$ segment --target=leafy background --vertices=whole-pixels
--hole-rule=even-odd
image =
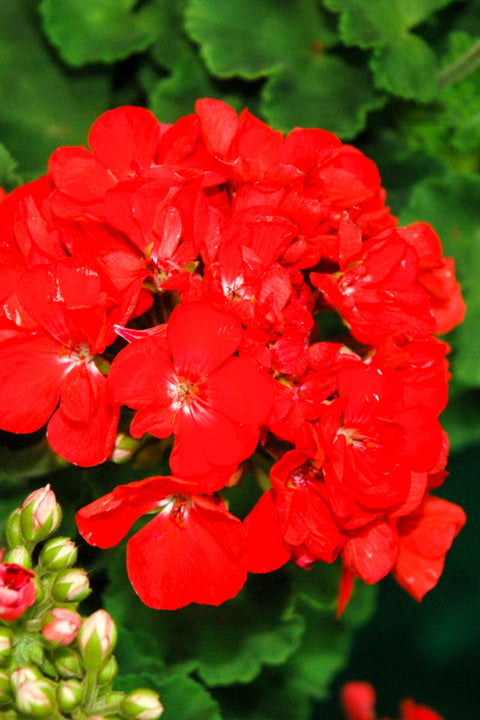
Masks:
[[[394,716],[398,699],[406,694],[435,707],[447,720],[477,720],[479,703],[480,493],[478,488],[480,427],[480,37],[480,1],[471,0],[1,0],[0,11],[0,185],[8,189],[44,173],[50,153],[61,144],[85,144],[89,128],[101,111],[126,103],[147,106],[165,123],[192,111],[197,97],[219,97],[239,110],[245,106],[274,127],[287,132],[297,125],[322,127],[353,143],[378,163],[391,208],[403,224],[416,220],[431,221],[441,237],[446,255],[454,255],[468,306],[466,322],[449,336],[453,377],[450,404],[442,419],[451,439],[450,477],[441,492],[466,508],[470,520],[451,551],[439,586],[418,606],[388,579],[381,583],[377,611],[372,588],[359,588],[342,624],[333,620],[337,568],[318,567],[309,575],[290,569],[252,580],[239,598],[218,609],[193,607],[174,613],[157,613],[142,607],[125,581],[124,548],[100,555],[82,546],[85,561],[106,605],[120,624],[119,658],[125,688],[141,679],[160,690],[166,708],[165,719],[200,720],[301,720],[310,716],[327,720],[338,718],[335,695],[342,680],[357,678],[375,682],[379,696],[379,714]],[[2,517],[47,477],[67,510],[64,531],[74,533],[73,513],[78,507],[119,484],[159,471],[145,454],[134,466],[112,466],[87,471],[62,467],[39,435],[26,438],[1,437],[0,510]]]

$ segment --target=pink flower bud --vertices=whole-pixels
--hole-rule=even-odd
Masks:
[[[54,608],[49,615],[49,620],[44,626],[42,630],[43,637],[50,643],[56,645],[65,646],[70,644],[75,640],[82,621],[81,616],[77,613],[65,608]]]
[[[85,571],[79,568],[63,570],[59,573],[52,587],[51,592],[54,599],[59,602],[79,602],[85,599],[91,593],[88,577]]]
[[[35,680],[26,680],[17,690],[15,701],[16,706],[20,713],[31,718],[47,718],[51,717],[56,705],[55,688],[53,684],[44,679],[37,679]]]
[[[0,619],[7,621],[14,620],[21,616],[25,611],[29,607],[35,602],[36,592],[33,578],[35,577],[33,572],[18,565],[1,562],[0,565]]]
[[[56,500],[55,495],[51,489],[49,483],[44,488],[40,488],[29,495],[21,507],[21,514],[20,518],[22,531],[24,538],[29,541],[37,542],[45,538],[57,528],[61,521],[61,510]]]
[[[89,670],[99,669],[110,654],[113,651],[117,637],[117,632],[115,624],[110,615],[105,610],[100,609],[87,618],[83,623],[78,634],[78,645],[85,665]]]

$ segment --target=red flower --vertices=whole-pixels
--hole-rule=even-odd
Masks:
[[[228,512],[223,502],[216,497],[202,495],[202,486],[172,477],[154,477],[118,487],[112,492],[81,509],[76,517],[79,531],[90,544],[105,548],[114,546],[122,539],[136,520],[145,513],[157,510],[155,518],[129,540],[127,548],[127,568],[132,585],[144,603],[151,607],[162,609],[175,609],[193,602],[217,605],[236,595],[246,581],[246,566],[244,552],[244,530],[241,522]]]
[[[33,572],[16,564],[4,563],[0,562],[0,618],[5,621],[9,621],[14,620],[21,616],[25,611],[29,607],[35,602],[36,592],[35,586],[33,580],[35,576]],[[0,557],[3,556],[3,550]]]
[[[162,439],[175,434],[175,445],[169,462],[176,476],[202,476],[213,472],[211,490],[219,488],[215,473],[222,473],[224,485],[238,463],[253,453],[259,437],[259,426],[265,420],[273,400],[273,392],[270,378],[259,371],[251,358],[233,357],[243,338],[243,329],[235,317],[202,302],[184,304],[173,311],[167,326],[166,339],[157,335],[134,341],[119,354],[112,365],[109,382],[114,400],[139,410],[130,426],[133,437],[141,437],[146,431]]]
[[[369,683],[363,682],[349,682],[342,687],[341,694],[341,701],[346,720],[376,720],[375,702],[376,698],[374,689]],[[442,718],[433,710],[424,705],[420,705],[409,699],[407,699],[401,702],[400,708],[401,714],[399,720],[442,720]],[[388,720],[387,717],[382,720]]]
[[[107,401],[106,380],[95,364],[95,358],[114,337],[113,323],[125,317],[109,293],[112,289],[108,281],[92,262],[82,262],[69,258],[54,264],[40,264],[25,272],[17,291],[18,302],[6,307],[18,326],[17,336],[0,344],[0,427],[7,431],[24,433],[36,431],[48,421],[47,436],[54,450],[71,462],[85,466],[98,464],[106,460],[113,449],[119,409]]]

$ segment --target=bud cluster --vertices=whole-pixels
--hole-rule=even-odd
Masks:
[[[138,689],[129,693],[114,691],[113,684],[118,668],[113,652],[117,637],[116,625],[110,615],[103,608],[84,618],[78,611],[78,604],[91,593],[87,572],[76,566],[77,548],[69,537],[50,537],[60,525],[62,513],[51,487],[47,485],[31,494],[22,505],[11,513],[6,526],[7,548],[0,553],[0,716],[10,720],[29,718],[89,720],[93,718],[113,717],[128,720],[157,720],[163,711],[158,695],[150,689]]]

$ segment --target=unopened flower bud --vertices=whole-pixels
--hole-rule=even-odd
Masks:
[[[23,537],[27,540],[33,542],[37,542],[44,539],[58,527],[61,521],[61,509],[56,500],[55,495],[51,489],[49,483],[46,486],[35,491],[28,496],[21,508],[20,520]]]
[[[111,684],[117,674],[118,670],[118,664],[116,660],[115,656],[112,655],[101,669],[98,674],[97,678],[97,682],[99,686],[103,686]]]
[[[139,446],[139,441],[124,433],[118,433],[116,439],[114,448],[110,458],[114,463],[121,464],[130,460]]]
[[[84,697],[84,692],[82,684],[75,680],[67,680],[59,683],[57,691],[57,699],[59,708],[61,712],[67,714],[80,705]]]
[[[79,653],[68,647],[61,647],[55,651],[55,657],[54,662],[56,670],[61,677],[66,679],[82,677],[83,673],[83,666]]]
[[[50,718],[56,707],[55,686],[45,679],[25,681],[18,689],[16,693],[15,702],[17,708],[21,714],[25,715],[29,718]]]
[[[157,720],[163,712],[163,707],[160,701],[157,693],[149,689],[138,689],[128,694],[121,703],[120,710],[123,716],[129,720]]]
[[[12,697],[12,687],[10,679],[8,673],[4,671],[0,671],[0,705],[6,703],[10,701]]]
[[[33,578],[35,577],[33,572],[18,565],[0,562],[0,618],[5,621],[11,621],[20,617],[25,611],[29,607],[35,602],[36,594],[36,590]]]
[[[23,684],[28,681],[38,680],[43,677],[40,671],[36,667],[32,666],[22,666],[24,667],[17,668],[11,672],[11,684],[15,691]]]
[[[25,539],[22,533],[20,518],[21,514],[21,508],[16,508],[10,515],[6,524],[6,536],[7,542],[10,547],[13,547],[22,545]]]
[[[83,618],[77,613],[66,608],[54,608],[47,616],[44,621],[45,623],[42,630],[43,637],[50,643],[56,646],[65,646],[70,644],[75,640]]]
[[[114,648],[117,637],[117,632],[115,624],[112,618],[105,610],[100,609],[84,620],[78,634],[78,643],[85,666],[90,670],[95,670],[101,667]]]
[[[91,593],[88,577],[86,572],[78,567],[73,569],[67,569],[59,573],[54,582],[51,591],[52,597],[59,602],[79,602],[85,599]]]
[[[78,552],[75,544],[69,537],[56,537],[47,541],[40,552],[39,559],[40,564],[46,569],[53,571],[63,570],[74,565],[77,559]]]
[[[17,546],[12,548],[4,555],[3,560],[6,563],[15,564],[28,569],[31,569],[32,563],[30,554],[24,546]]]
[[[0,627],[0,664],[4,664],[10,656],[12,648],[12,641],[13,637],[11,631],[6,627]]]

